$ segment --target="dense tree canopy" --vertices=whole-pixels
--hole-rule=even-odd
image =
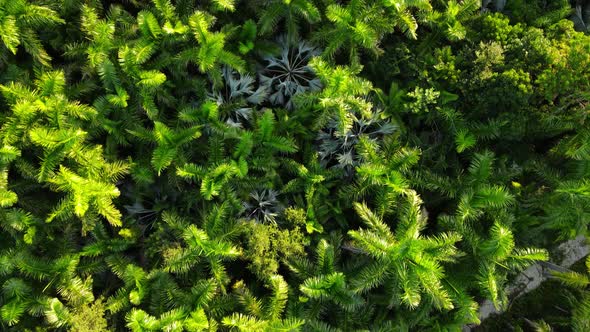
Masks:
[[[510,300],[505,288],[514,275],[536,262],[550,259],[551,248],[562,241],[589,233],[590,211],[590,1],[578,0],[533,1],[515,0],[150,0],[0,0],[0,330],[11,331],[458,331],[467,324],[479,324],[478,304],[487,299],[503,310]],[[590,308],[587,273],[561,270],[555,277],[578,289],[569,329],[587,332]],[[537,322],[539,330],[551,324]]]

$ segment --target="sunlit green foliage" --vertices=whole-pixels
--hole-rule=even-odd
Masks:
[[[586,2],[439,0],[254,0],[50,1],[0,0],[0,331],[64,330],[84,331],[457,331],[467,324],[479,324],[478,303],[486,299],[503,309],[510,299],[504,290],[515,273],[547,257],[555,242],[587,234],[590,221],[590,41]],[[573,313],[573,328],[582,331],[587,327],[588,294]],[[587,292],[587,275],[564,272],[558,277]]]

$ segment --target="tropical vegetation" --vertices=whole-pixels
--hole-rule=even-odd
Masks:
[[[590,2],[586,0],[201,0],[0,0],[0,330],[12,331],[460,331],[465,325],[480,325],[479,304],[489,299],[499,311],[509,308],[510,296],[505,289],[515,275],[533,264],[551,259],[551,249],[565,240],[588,235],[590,213]],[[566,328],[576,331],[589,331],[589,277],[583,270],[557,272],[555,277],[578,289]],[[551,328],[549,323],[538,321],[537,328]]]

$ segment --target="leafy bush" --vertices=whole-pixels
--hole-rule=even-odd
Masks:
[[[478,303],[487,299],[504,309],[510,300],[504,289],[515,273],[549,257],[548,251],[557,241],[587,234],[590,221],[590,36],[582,33],[585,3],[503,1],[476,1],[254,0],[50,1],[0,0],[0,286],[0,330],[144,331],[457,331],[467,324],[479,324]],[[576,309],[574,327],[585,323],[582,309]]]

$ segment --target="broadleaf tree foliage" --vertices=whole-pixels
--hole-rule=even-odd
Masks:
[[[487,299],[503,310],[511,301],[505,289],[517,272],[549,257],[549,250],[560,241],[587,234],[590,221],[590,47],[588,1],[364,0],[240,0],[60,1],[0,0],[0,331],[460,331],[465,324],[479,324],[478,304]],[[573,314],[572,329],[582,331],[588,326],[588,276],[568,270],[556,276],[584,294]]]

